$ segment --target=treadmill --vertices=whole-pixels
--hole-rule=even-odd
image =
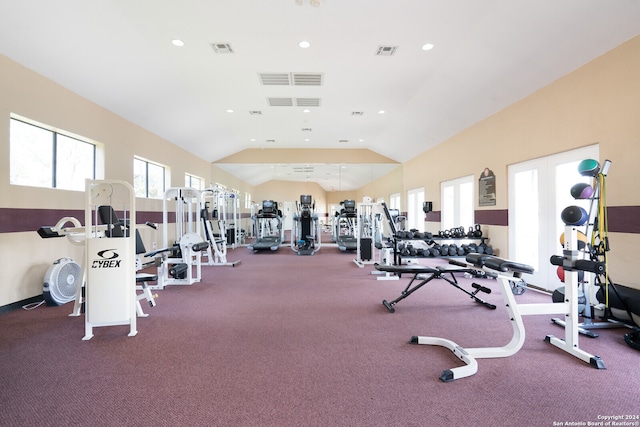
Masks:
[[[355,224],[357,217],[356,203],[355,200],[344,200],[341,204],[343,207],[340,212],[336,212],[334,232],[334,240],[338,246],[339,250],[343,252],[357,250],[357,238],[355,234]]]
[[[252,217],[254,232],[257,237],[254,243],[248,245],[248,249],[254,252],[264,251],[268,250],[273,251],[277,251],[284,240],[284,236],[282,212],[278,208],[277,202],[270,200],[263,200],[262,207],[257,214]]]

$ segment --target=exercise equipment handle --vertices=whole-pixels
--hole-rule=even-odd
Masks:
[[[605,265],[603,262],[588,260],[578,260],[573,263],[572,268],[576,270],[583,271],[592,272],[600,275],[605,273]],[[554,255],[549,259],[552,265],[560,266],[564,266],[565,257]]]
[[[577,270],[591,272],[595,273],[600,275],[605,273],[605,264],[602,262],[587,260],[579,260],[575,262],[575,267]]]
[[[206,249],[209,247],[209,243],[207,242],[200,242],[202,243],[197,243],[192,245],[192,250],[195,251],[201,251]]]
[[[552,255],[550,258],[550,262],[552,265],[559,266],[563,266],[564,261],[564,257],[556,255]]]

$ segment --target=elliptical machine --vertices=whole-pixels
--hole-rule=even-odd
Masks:
[[[299,255],[313,255],[321,248],[321,232],[318,217],[314,210],[315,206],[311,195],[301,195],[299,204],[296,202],[297,211],[293,217],[293,226],[291,242],[291,249]]]

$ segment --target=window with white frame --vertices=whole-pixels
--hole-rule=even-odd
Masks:
[[[415,229],[419,231],[424,231],[424,214],[422,207],[424,200],[424,188],[419,188],[415,189],[407,190],[407,229],[411,230]]]
[[[462,226],[466,229],[474,224],[474,177],[472,175],[448,181],[441,182],[441,230],[447,230],[456,227]]]
[[[401,197],[400,193],[394,193],[389,196],[389,203],[388,208],[391,209],[396,209],[400,212],[400,205]]]
[[[252,198],[250,193],[245,192],[244,195],[244,208],[246,209],[250,209],[251,207],[251,200]]]
[[[203,179],[189,174],[185,174],[185,187],[192,188],[199,190],[203,190]]]
[[[136,157],[134,159],[134,188],[136,197],[159,199],[163,198],[165,190],[166,169],[164,166]]]
[[[96,179],[97,145],[77,137],[67,135],[43,125],[36,124],[12,117],[10,121],[10,184],[17,185],[84,191],[86,179]]]

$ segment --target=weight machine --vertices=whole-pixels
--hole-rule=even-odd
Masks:
[[[74,217],[63,217],[53,226],[41,226],[37,231],[41,238],[51,238],[66,237],[72,244],[85,247],[86,241],[86,228]],[[158,296],[151,293],[149,283],[158,280],[156,275],[144,273],[135,273],[136,291],[143,291],[136,295],[136,313],[138,317],[145,317],[149,316],[143,311],[140,301],[146,300],[151,308],[156,305],[155,298]],[[121,236],[114,236],[114,228],[126,227],[126,234],[130,233],[129,220],[126,225],[121,219],[109,223],[104,220],[103,213],[108,208],[113,214],[115,219],[115,212],[111,206],[103,205],[96,208],[101,221],[101,225],[94,225],[90,234],[90,238],[123,237]],[[80,316],[84,311],[85,306],[86,272],[86,254],[80,264],[79,280],[69,284],[75,285],[75,292],[69,297],[75,301],[70,316]],[[135,245],[136,249],[135,264],[135,270],[138,271],[152,265],[157,265],[158,258],[148,263],[142,263],[139,255],[144,254],[146,250],[137,229],[135,229]],[[147,222],[146,225],[155,228],[155,224]],[[67,281],[72,279],[66,277]],[[121,230],[115,233],[120,234]]]
[[[203,241],[200,231],[200,223],[197,219],[200,200],[200,192],[194,188],[176,187],[165,191],[163,201],[163,244],[164,248],[145,255],[149,257],[161,254],[162,260],[157,270],[158,274],[158,284],[152,289],[163,289],[168,285],[189,285],[201,281],[202,254],[209,246],[209,242]],[[173,202],[175,215],[174,238],[169,240],[169,202]]]
[[[209,242],[209,246],[203,254],[207,259],[207,265],[220,266],[235,266],[242,261],[227,262],[227,248],[228,250],[227,237],[228,234],[236,235],[235,228],[233,233],[228,233],[227,212],[227,200],[231,199],[235,200],[235,197],[231,198],[230,195],[236,195],[233,193],[229,193],[224,189],[218,186],[200,191],[200,217],[205,239]],[[213,231],[212,222],[213,218],[217,219],[218,234]],[[213,212],[209,213],[209,207],[213,207]]]
[[[373,203],[370,197],[364,197],[362,202],[357,205],[357,214],[354,223],[354,229],[356,237],[356,257],[353,261],[359,268],[363,268],[367,264],[371,264],[375,263],[376,250],[383,251],[382,238],[382,225],[380,209],[381,205],[377,203]]]
[[[315,206],[311,195],[300,195],[300,204],[296,203],[296,212],[293,217],[293,225],[291,241],[291,249],[299,255],[314,255],[321,247],[321,232],[318,217],[314,210]]]

